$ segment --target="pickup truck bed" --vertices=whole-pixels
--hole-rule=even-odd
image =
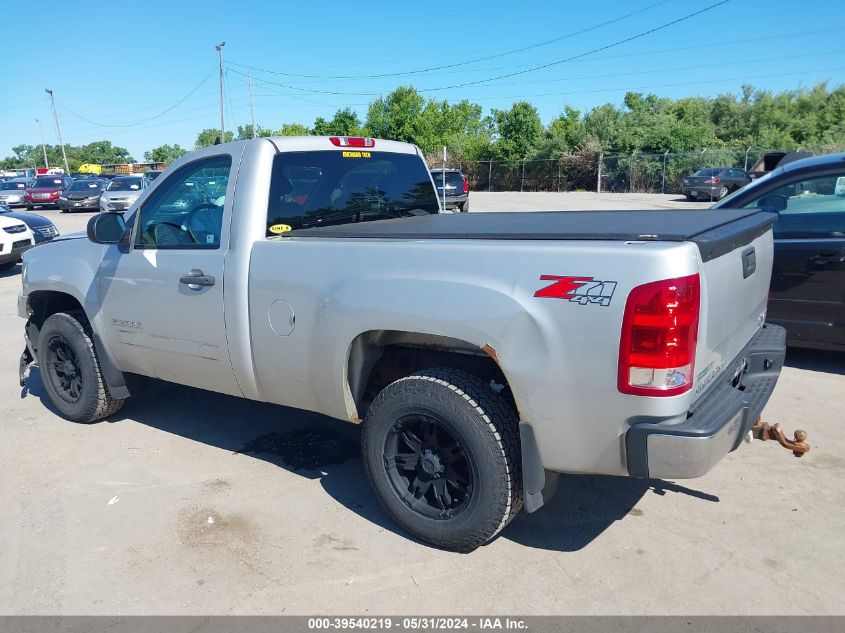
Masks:
[[[750,209],[726,209],[703,212],[680,212],[676,210],[620,211],[564,211],[529,214],[518,212],[426,215],[417,217],[355,223],[296,230],[286,235],[293,237],[393,239],[551,240],[649,241],[672,242],[692,242],[698,245],[704,262],[732,250],[738,245],[747,243],[770,228],[776,219],[775,215]],[[743,220],[743,229],[737,230],[736,220]]]

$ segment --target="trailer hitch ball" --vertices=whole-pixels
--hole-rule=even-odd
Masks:
[[[792,451],[796,457],[800,457],[810,450],[810,445],[806,442],[807,436],[807,432],[800,429],[796,430],[793,435],[793,439],[788,438],[778,422],[771,426],[759,418],[751,430],[753,437],[765,441],[771,439],[776,441],[785,448]]]

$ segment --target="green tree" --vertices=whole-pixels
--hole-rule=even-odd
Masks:
[[[536,108],[528,102],[522,101],[516,103],[508,110],[493,110],[493,116],[496,125],[497,139],[495,146],[496,158],[507,162],[512,165],[518,164],[521,160],[530,155],[540,142],[543,132],[543,126]]]
[[[365,125],[368,135],[380,138],[416,143],[419,127],[419,119],[423,111],[425,100],[412,86],[400,86],[383,98],[381,97],[372,102],[368,109]]]
[[[312,132],[314,135],[325,136],[361,136],[364,132],[363,127],[358,116],[351,108],[348,107],[336,112],[331,120],[327,121],[320,116],[315,120]]]
[[[220,129],[207,128],[198,133],[195,143],[195,150],[214,145],[220,138]],[[225,143],[234,140],[234,134],[230,131],[225,131]]]
[[[252,124],[248,124],[244,125],[238,125],[236,140],[247,140],[253,138],[253,128]],[[256,137],[268,137],[273,135],[273,130],[257,125],[256,128]]]
[[[298,123],[285,123],[273,134],[279,136],[308,136],[311,132],[307,127]]]
[[[170,164],[187,153],[186,149],[177,144],[171,145],[165,144],[154,148],[144,153],[144,160],[148,162],[161,162],[166,164]]]

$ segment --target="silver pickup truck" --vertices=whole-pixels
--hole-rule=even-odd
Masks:
[[[170,166],[125,214],[104,213],[91,218],[87,232],[32,249],[25,257],[19,315],[27,320],[21,379],[37,361],[49,399],[61,415],[75,422],[92,422],[114,414],[144,376],[240,397],[304,409],[361,425],[365,469],[385,510],[410,533],[439,546],[467,552],[496,536],[523,507],[534,512],[555,492],[558,472],[681,479],[703,475],[747,436],[775,386],[784,359],[784,330],[764,324],[773,253],[772,215],[748,210],[440,214],[434,184],[418,149],[414,145],[356,137],[264,138],[219,145],[190,154]]]

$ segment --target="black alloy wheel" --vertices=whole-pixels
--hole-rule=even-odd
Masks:
[[[57,393],[66,403],[73,404],[78,402],[81,396],[83,384],[82,372],[78,358],[72,346],[64,336],[55,335],[48,342],[45,358],[48,378]]]
[[[406,506],[422,516],[433,519],[447,519],[457,517],[467,506],[472,496],[474,479],[468,454],[455,437],[433,417],[421,414],[412,414],[399,419],[385,437],[384,459],[388,477],[396,493]]]

